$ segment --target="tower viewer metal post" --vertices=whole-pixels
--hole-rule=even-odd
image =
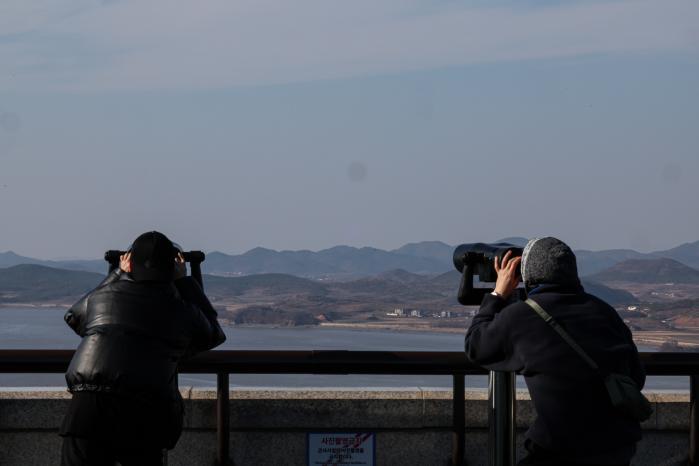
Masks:
[[[699,395],[699,375],[690,375],[690,434],[689,457],[689,466],[699,466],[699,453],[697,450],[699,447]]]
[[[492,371],[489,377],[489,462],[491,466],[514,466],[515,456],[515,374],[510,372],[498,372]]]
[[[232,465],[229,454],[230,436],[230,409],[229,386],[229,374],[226,372],[219,372],[217,375],[217,398],[216,402],[217,424],[217,466],[227,466]]]
[[[464,374],[453,374],[453,428],[452,453],[451,462],[452,466],[464,466],[465,432],[465,378]]]

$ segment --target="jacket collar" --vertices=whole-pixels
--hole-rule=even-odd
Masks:
[[[121,272],[119,276],[119,281],[127,282],[147,287],[156,289],[158,288],[163,289],[174,288],[173,282],[166,282],[144,281],[140,281],[134,280],[131,274],[127,273]]]
[[[526,291],[529,296],[537,294],[546,293],[553,293],[576,294],[584,293],[584,289],[581,284],[575,285],[547,284],[540,284]]]

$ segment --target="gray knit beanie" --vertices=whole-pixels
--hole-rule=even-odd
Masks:
[[[557,239],[552,237],[536,238],[529,241],[523,252],[521,266],[522,278],[526,286],[530,287],[542,284],[552,284],[578,286],[580,285],[577,269],[577,264],[575,255],[568,245]]]

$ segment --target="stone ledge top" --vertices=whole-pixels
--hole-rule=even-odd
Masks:
[[[402,389],[391,388],[389,389],[352,387],[324,388],[274,388],[261,387],[230,390],[230,400],[289,399],[302,400],[306,399],[333,400],[390,399],[419,400],[452,400],[452,390],[428,388],[412,387]],[[65,388],[31,388],[17,387],[16,389],[8,388],[0,388],[0,400],[43,399],[70,399],[71,395]],[[689,393],[665,392],[649,392],[645,395],[654,403],[689,403]],[[212,400],[216,398],[216,390],[196,387],[182,387],[180,391],[185,400]],[[487,390],[467,390],[465,396],[465,400],[478,401],[487,400]],[[525,390],[517,390],[517,400],[530,400],[529,393]]]

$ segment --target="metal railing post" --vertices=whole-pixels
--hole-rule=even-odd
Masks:
[[[699,466],[699,453],[697,450],[699,446],[699,375],[692,375],[690,378],[690,424],[689,459],[689,466]]]
[[[451,462],[452,466],[462,466],[466,463],[464,461],[465,439],[465,374],[453,374],[453,426],[452,453]]]
[[[229,396],[229,374],[226,372],[219,372],[217,375],[217,402],[216,406],[217,418],[217,466],[225,466],[232,464],[230,460],[229,453],[230,428],[229,407],[230,403]]]
[[[489,465],[494,466],[513,466],[515,461],[515,374],[508,372],[490,372],[489,381]]]

